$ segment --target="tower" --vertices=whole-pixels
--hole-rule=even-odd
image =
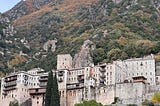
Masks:
[[[72,67],[72,58],[70,54],[61,54],[63,55],[58,55],[57,58],[57,70],[64,69],[71,69]]]

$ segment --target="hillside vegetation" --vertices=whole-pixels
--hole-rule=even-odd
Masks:
[[[88,39],[92,41],[96,45],[95,49],[90,51],[93,58],[94,63],[96,64],[100,62],[110,62],[117,59],[125,59],[135,57],[142,57],[146,55],[153,54],[157,54],[157,59],[159,58],[158,54],[160,51],[160,0],[122,0],[119,4],[115,4],[112,0],[80,0],[80,2],[77,0],[62,0],[56,1],[52,0],[46,2],[43,6],[27,14],[22,16],[15,19],[11,17],[8,12],[4,14],[11,19],[14,26],[17,32],[13,37],[7,38],[16,43],[13,44],[19,49],[9,49],[15,54],[13,59],[9,59],[10,63],[10,67],[6,66],[9,70],[15,67],[22,70],[26,70],[35,67],[40,67],[49,70],[56,67],[56,55],[60,53],[70,53],[73,57],[75,53],[78,53],[84,41]],[[49,51],[47,52],[43,50],[44,43],[55,38],[57,39],[56,50],[53,52]],[[19,54],[19,50],[28,55],[20,58],[21,61],[17,62],[17,54]],[[24,38],[27,43],[20,42]],[[38,53],[40,55],[34,55]],[[15,38],[17,39],[15,42]],[[13,62],[16,61],[16,63]],[[6,68],[3,69],[6,70]]]

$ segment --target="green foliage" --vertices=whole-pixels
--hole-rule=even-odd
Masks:
[[[50,106],[60,106],[60,97],[58,89],[57,77],[55,73],[53,84],[54,88],[53,87],[53,92],[52,97],[53,95],[53,100],[51,102],[52,105]],[[53,103],[52,104],[52,102],[53,102]]]
[[[106,59],[107,57],[105,50],[101,48],[99,48],[93,51],[92,52],[93,61],[96,63],[94,64],[96,64],[102,60]]]
[[[60,106],[60,98],[58,88],[58,86],[56,74],[55,75],[53,79],[53,73],[54,72],[50,71],[48,77],[47,85],[46,90],[45,101],[45,105],[43,106]]]
[[[126,106],[138,106],[135,104],[129,104]]]
[[[120,59],[126,59],[127,58],[127,54],[119,49],[120,48],[114,48],[116,49],[111,49],[107,54],[108,58],[112,61],[113,61],[119,58]]]
[[[50,71],[48,77],[47,85],[46,89],[45,100],[45,106],[50,106],[51,104],[52,99],[53,101],[53,73],[54,72]]]
[[[159,103],[160,101],[160,93],[158,92],[154,93],[154,94],[151,101],[153,102],[151,103]]]
[[[75,106],[104,106],[100,103],[95,102],[97,101],[91,100],[89,101],[83,101],[83,103],[79,103],[74,105]]]
[[[14,102],[10,102],[9,106],[19,106],[18,102],[16,101],[12,101]]]
[[[154,106],[154,105],[151,101],[147,100],[146,99],[143,103],[142,101],[142,106]]]
[[[116,4],[111,0],[99,0],[98,2],[86,3],[75,3],[64,4],[68,6],[66,7],[62,6],[64,2],[63,1],[55,7],[50,6],[49,9],[44,6],[41,10],[46,10],[39,14],[39,11],[26,17],[29,19],[25,20],[20,18],[14,26],[18,29],[18,33],[13,37],[5,38],[5,39],[14,41],[14,38],[19,38],[21,39],[25,37],[31,47],[31,49],[26,48],[24,45],[18,42],[14,42],[13,44],[7,44],[4,40],[0,40],[0,51],[10,51],[13,53],[17,53],[21,50],[29,56],[26,64],[21,63],[16,66],[16,68],[27,70],[35,67],[39,67],[49,71],[56,68],[56,55],[59,54],[70,53],[72,56],[79,51],[82,44],[86,39],[92,40],[96,45],[96,49],[91,52],[93,59],[94,63],[96,64],[100,62],[108,62],[119,59],[125,59],[135,57],[141,57],[152,53],[157,55],[160,51],[160,35],[160,19],[158,15],[157,16],[158,11],[154,6],[151,0],[137,0],[137,5],[131,0],[124,0],[120,3]],[[49,53],[44,54],[48,56],[44,57],[42,53],[38,58],[32,58],[34,54],[39,52],[43,53],[42,47],[45,42],[56,38],[57,38],[56,51],[53,53],[49,52]],[[2,63],[3,68],[7,63],[7,59],[2,58]],[[2,33],[2,28],[5,28],[7,26],[0,23],[0,33]],[[64,11],[67,7],[68,8],[75,11],[68,10]],[[94,38],[94,35],[98,35],[98,36]],[[107,33],[103,34],[105,30]],[[86,0],[86,2],[91,0]]]

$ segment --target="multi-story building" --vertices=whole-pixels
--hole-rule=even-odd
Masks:
[[[132,79],[132,77],[143,76],[146,78],[147,78],[146,84],[147,83],[151,85],[155,85],[156,81],[155,80],[155,60],[153,56],[154,55],[151,55],[143,58],[138,58],[128,59],[123,61],[119,60],[120,61],[114,61],[113,64],[115,64],[119,66],[119,68],[120,66],[122,70],[125,75],[125,80],[131,81]]]
[[[72,67],[72,57],[68,54],[63,55],[57,55],[57,69],[54,73],[54,75],[56,71],[57,75],[59,92],[60,96],[61,106],[74,106],[74,104],[82,102],[84,100],[95,100],[105,105],[113,103],[115,99],[115,97],[119,98],[119,103],[124,104],[131,104],[135,103],[139,105],[142,101],[151,97],[157,88],[155,84],[155,61],[152,55],[147,57],[130,59],[121,61],[121,60],[114,61],[113,63],[108,63],[100,64],[95,66],[91,66],[75,68]],[[30,98],[32,102],[32,106],[41,106],[44,102],[45,88],[47,83],[48,77],[48,73],[45,73],[44,70],[38,68],[36,69],[30,70],[26,72],[21,71],[21,72],[14,73],[3,78],[2,79],[1,96],[2,100],[9,98],[13,98],[17,100],[21,103]],[[8,106],[7,104],[2,106]],[[152,88],[153,90],[149,89]]]
[[[39,81],[40,79],[40,75],[39,73],[43,72],[44,74],[44,70],[43,70],[39,68],[35,68],[35,69],[30,70],[27,72],[22,71],[18,72],[12,73],[9,75],[3,78],[2,77],[1,84],[1,100],[2,102],[6,100],[4,99],[8,99],[10,98],[12,100],[16,99],[21,104],[30,98],[30,94],[29,92],[30,88],[38,88],[40,86],[41,82]],[[9,102],[8,102],[4,104],[4,106],[8,106],[9,104]]]
[[[58,55],[57,58],[57,70],[62,69],[71,69],[72,67],[72,58],[70,54],[65,54],[63,55]]]

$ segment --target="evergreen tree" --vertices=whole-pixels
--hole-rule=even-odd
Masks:
[[[56,74],[55,74],[53,82],[53,88],[54,86],[53,91],[53,95],[52,93],[53,97],[53,102],[54,102],[52,106],[60,106],[60,98],[58,88],[57,78]]]
[[[52,93],[53,89],[52,91],[53,85],[53,73],[54,72],[50,71],[48,77],[47,85],[46,89],[45,102],[45,106],[50,106],[52,98]]]
[[[53,72],[51,72],[53,71],[49,72],[47,84],[46,91],[45,101],[45,105],[43,106],[60,106],[60,98],[58,88],[58,86],[56,74],[55,75],[53,79]]]

